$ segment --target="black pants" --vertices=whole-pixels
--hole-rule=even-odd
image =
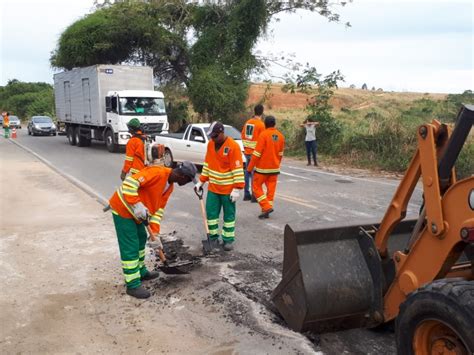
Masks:
[[[311,155],[312,155],[315,165],[317,162],[317,141],[315,140],[311,141],[305,141],[306,149],[308,164],[311,164]]]

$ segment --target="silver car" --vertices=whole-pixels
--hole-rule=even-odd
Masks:
[[[56,126],[52,120],[52,118],[48,116],[33,116],[28,124],[28,134],[33,136],[38,135],[57,135],[57,131]]]
[[[21,122],[19,118],[16,116],[12,115],[10,116],[9,117],[9,126],[12,130],[12,128],[21,129]]]

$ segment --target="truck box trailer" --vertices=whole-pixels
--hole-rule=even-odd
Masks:
[[[169,127],[163,93],[154,90],[153,79],[153,71],[152,67],[117,65],[95,65],[89,67],[77,68],[54,75],[54,85],[56,112],[58,124],[64,128],[70,144],[80,146],[89,146],[92,139],[104,142],[110,152],[118,151],[120,146],[125,146],[131,136],[126,125],[133,118],[138,118],[142,124],[143,131],[149,136],[153,137],[161,133],[167,133]]]

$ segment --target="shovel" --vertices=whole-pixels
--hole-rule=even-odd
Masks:
[[[181,267],[193,264],[193,261],[185,261],[177,263],[170,264],[167,260],[163,252],[163,247],[161,241],[152,231],[149,225],[148,221],[141,221],[146,227],[149,234],[151,243],[156,253],[158,253],[159,258],[163,265],[158,268],[164,273],[167,274],[181,275],[179,274],[189,274],[189,272],[179,268]],[[103,212],[107,212],[112,208],[108,205],[103,208]]]
[[[163,252],[163,247],[159,236],[156,236],[151,229],[150,225],[149,225],[148,221],[142,221],[148,231],[151,243],[150,243],[153,247],[156,245],[155,253],[157,253],[162,264],[159,268],[163,273],[173,275],[185,274],[189,274],[189,272],[179,268],[181,267],[193,264],[193,261],[184,261],[177,263],[172,263],[174,264],[169,263],[165,256]]]
[[[207,236],[207,240],[202,240],[203,250],[205,254],[209,254],[211,253],[213,249],[211,243],[209,229],[207,224],[207,220],[206,213],[203,200],[203,195],[204,191],[202,189],[199,191],[195,188],[195,192],[199,199],[200,203],[203,220]]]

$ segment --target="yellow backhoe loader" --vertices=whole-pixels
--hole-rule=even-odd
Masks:
[[[273,292],[272,299],[288,325],[296,331],[313,331],[320,332],[363,327],[369,328],[394,321],[398,353],[402,355],[417,354],[474,354],[474,175],[458,181],[454,169],[455,163],[474,123],[474,105],[464,105],[459,112],[454,130],[437,121],[420,126],[417,132],[418,148],[381,222],[320,228],[312,230],[294,230],[287,224],[284,234],[284,259],[282,280]],[[405,219],[407,205],[421,176],[423,187],[423,205],[418,219]]]

